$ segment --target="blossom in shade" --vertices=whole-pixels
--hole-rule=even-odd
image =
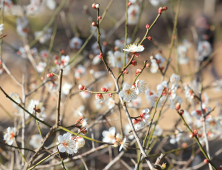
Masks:
[[[43,72],[46,66],[46,63],[44,62],[40,62],[36,67],[36,68],[39,73]]]
[[[8,145],[12,145],[15,139],[16,133],[16,128],[14,127],[8,127],[6,133],[4,135],[4,139]]]
[[[125,139],[121,142],[121,147],[120,145],[119,151],[123,150],[121,149],[127,150],[127,149],[129,145],[129,140],[127,138],[123,138]]]
[[[201,61],[205,60],[208,56],[209,58],[210,53],[211,55],[212,49],[211,44],[207,41],[200,41],[198,44],[197,50],[199,54],[198,60]]]
[[[42,139],[40,135],[41,134],[35,134],[34,136],[33,134],[29,143],[32,147],[36,149],[40,147]]]
[[[135,52],[140,52],[144,51],[145,47],[144,49],[144,46],[135,44],[132,44],[128,45],[126,49],[123,49],[124,51],[128,52],[137,53]]]
[[[122,49],[123,48],[124,48],[125,39],[123,38],[124,39],[119,39],[115,40],[114,45],[115,43],[115,46]],[[131,41],[131,38],[127,38],[126,44],[128,45]]]
[[[119,51],[115,51],[114,53],[111,51],[109,51],[108,54],[107,58],[108,57],[109,64],[113,67],[122,68],[122,67],[124,63],[124,53],[123,53]],[[127,58],[126,61],[125,63],[127,63]]]
[[[82,45],[82,40],[80,38],[76,37],[75,37],[71,39],[70,44],[70,48],[76,50],[80,49]]]
[[[66,83],[64,83],[61,90],[64,95],[68,95],[72,87],[72,84]]]
[[[129,25],[133,25],[137,24],[138,20],[139,20],[139,16],[141,11],[139,5],[133,4],[135,5],[130,5],[128,9],[128,23]]]
[[[102,132],[103,138],[103,140],[101,141],[109,143],[114,143],[116,140],[115,135],[115,131],[116,133],[115,127],[111,127],[108,132],[107,130],[106,132],[106,130]]]
[[[73,141],[71,134],[69,133],[65,133],[63,136],[61,135],[58,136],[58,141],[59,143],[58,148],[59,152],[67,152],[68,154],[72,154],[77,153],[76,143],[74,139]]]
[[[124,101],[129,102],[132,100],[135,100],[138,96],[135,90],[135,88],[130,88],[132,87],[128,84],[125,84],[123,87],[122,92],[121,90],[119,94],[120,96],[121,97],[122,97]]]
[[[145,87],[147,83],[143,80],[136,80],[135,84],[136,88],[135,90],[137,94],[137,95],[143,92],[145,92],[146,88],[147,87]]]
[[[35,32],[35,38],[38,39],[40,40],[38,41],[42,44],[46,43],[51,37],[52,33],[52,29],[50,28],[49,27],[47,31],[43,33],[43,31],[41,31]]]
[[[182,64],[187,64],[189,62],[189,58],[187,56],[187,47],[185,45],[181,45],[177,47],[178,59],[179,64],[184,65]]]
[[[16,102],[20,104],[21,102],[21,100],[18,94],[16,93],[10,93],[10,97]],[[13,101],[13,106],[14,108],[18,108],[17,103],[16,105]]]

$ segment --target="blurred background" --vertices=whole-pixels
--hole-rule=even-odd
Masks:
[[[78,92],[78,84],[88,85],[95,80],[90,71],[99,72],[106,71],[103,63],[92,64],[93,60],[98,54],[94,49],[93,45],[96,41],[96,36],[94,36],[88,41],[87,39],[93,31],[91,23],[96,20],[96,11],[91,7],[93,3],[100,3],[101,16],[110,2],[107,0],[70,0],[63,7],[59,13],[55,15],[57,8],[52,9],[47,5],[47,1],[41,0],[37,13],[31,14],[26,13],[26,9],[31,1],[21,0],[17,1],[13,0],[11,5],[8,0],[4,12],[4,29],[2,34],[7,36],[3,38],[1,53],[2,59],[14,77],[20,82],[22,82],[22,76],[25,75],[25,89],[27,93],[36,88],[46,76],[50,69],[46,70],[38,75],[41,78],[36,78],[35,73],[27,57],[23,58],[21,48],[25,44],[29,44],[31,49],[33,48],[37,49],[35,59],[37,61],[42,61],[42,52],[52,50],[47,55],[49,62],[53,67],[55,56],[60,54],[61,50],[65,50],[65,55],[69,55],[70,59],[75,57],[75,61],[71,65],[71,70],[67,76],[65,76],[63,82],[67,82],[72,83],[73,87],[70,93],[74,95],[68,99],[66,95],[62,97],[62,104],[63,124],[67,126],[74,124],[78,117],[77,110],[82,110],[87,116],[89,120],[93,120],[103,113],[108,109],[105,105],[97,107],[93,94],[88,99],[74,93]],[[180,74],[184,82],[191,82],[197,79],[198,75],[194,76],[188,76],[192,73],[195,73],[199,67],[199,63],[196,59],[197,44],[199,40],[206,40],[210,42],[213,50],[213,56],[211,60],[201,72],[200,79],[204,85],[211,86],[205,91],[209,97],[209,106],[215,109],[212,115],[222,114],[221,112],[222,92],[221,94],[222,83],[221,79],[222,73],[221,62],[222,64],[222,0],[181,0],[174,46],[171,57],[173,67],[169,67],[165,79],[166,81],[174,73],[177,64],[176,59],[178,54],[177,47],[188,41],[191,45],[187,53],[190,63],[179,66]],[[144,41],[145,50],[137,60],[139,64],[135,67],[130,67],[129,72],[125,77],[125,82],[132,82],[133,78],[130,74],[134,74],[136,69],[142,67],[144,60],[149,60],[151,55],[159,54],[166,59],[168,58],[174,21],[178,3],[177,0],[137,0],[133,5],[139,5],[139,11],[134,10],[132,13],[138,13],[141,17],[139,24],[129,24],[128,29],[128,37],[131,37],[131,42],[139,42],[143,37],[146,31],[146,24],[151,24],[156,18],[159,6],[167,6],[168,10],[163,13],[149,33],[153,41]],[[124,0],[113,0],[99,28],[103,29],[101,37],[101,41],[104,46],[104,53],[115,49],[115,40],[119,39],[124,41],[125,29],[125,13],[126,5]],[[56,107],[56,97],[43,88],[26,98],[26,107],[31,99],[42,100],[47,117],[45,122],[51,122],[52,125],[55,120],[53,117]],[[6,127],[12,126],[15,121],[20,122],[14,119],[18,114],[11,101],[6,98],[1,92],[0,95],[0,124],[1,132],[5,131]],[[102,139],[101,134],[103,130],[107,129],[111,126],[119,127],[118,114],[117,109],[113,109],[104,120],[94,126],[92,130],[96,139]],[[173,132],[177,123],[180,118],[174,110],[168,109],[164,113],[159,122],[159,126],[164,132],[164,134],[169,134]],[[4,70],[0,77],[0,85],[8,94],[12,92],[17,93],[22,96],[21,86],[20,88]],[[139,78],[146,81],[148,86],[151,90],[156,90],[156,86],[161,83],[161,76],[157,73],[151,73],[147,68]],[[53,46],[51,36],[45,43],[35,42],[35,32],[43,30],[49,23],[53,37]],[[114,89],[114,84],[108,74],[91,86],[91,90],[100,92],[100,88],[108,84],[112,92]],[[17,31],[17,19],[25,14],[30,22],[24,31],[29,35],[24,39]],[[76,57],[78,50],[71,48],[70,42],[73,37],[77,37],[81,39],[83,43],[88,42],[82,52]],[[101,162],[94,162],[96,169],[102,169],[111,159],[108,154],[97,155],[96,161]],[[139,108],[130,108],[130,114],[136,116],[143,108],[151,107],[143,95]],[[74,76],[78,65],[82,65],[86,70],[86,74],[79,79]],[[221,140],[217,140],[210,143],[212,154],[221,147]],[[129,159],[131,156],[136,159],[136,155],[134,151],[129,151],[128,155],[125,159],[131,167],[133,164]],[[217,166],[222,163],[221,153],[214,162]],[[112,169],[123,169],[125,168],[122,164],[118,163]],[[114,149],[113,157],[118,156],[118,151]],[[64,2],[56,0],[56,7]],[[123,121],[125,126],[127,121],[123,113]],[[118,69],[114,68],[115,75],[118,75]],[[84,167],[79,165],[76,169],[84,169]],[[30,128],[27,133],[33,134]],[[176,147],[169,145],[167,149]],[[87,164],[92,165],[93,162],[88,161]],[[184,98],[184,107],[187,103]],[[43,130],[43,135],[48,132]],[[10,117],[7,113],[9,113],[14,117]],[[81,161],[75,163],[81,165]],[[32,128],[34,124],[27,127]],[[178,142],[178,147],[182,144]],[[139,28],[134,32],[136,27]],[[2,162],[6,161],[2,158]],[[55,28],[57,29],[54,35]],[[87,147],[90,147],[89,142]],[[185,157],[187,156],[184,150]]]

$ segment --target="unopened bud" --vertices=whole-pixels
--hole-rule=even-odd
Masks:
[[[103,18],[100,16],[98,16],[98,20],[101,20]]]
[[[96,3],[98,4],[95,4],[96,9],[98,9],[100,6],[100,4]]]
[[[209,164],[210,161],[208,159],[204,159],[204,163],[207,164]]]
[[[131,4],[132,6],[132,2],[128,2],[128,8]]]
[[[146,29],[149,29],[150,25],[149,27],[149,24],[146,24]]]
[[[85,90],[87,88],[85,86],[81,85],[78,86],[79,90]]]
[[[150,65],[150,63],[147,63],[146,65],[147,69]]]
[[[65,52],[65,50],[61,50],[61,54],[64,54]]]
[[[92,22],[92,26],[96,26],[95,27],[97,26],[96,22]]]
[[[96,9],[96,4],[94,2],[92,5],[92,8]]]
[[[194,133],[192,133],[188,136],[191,138],[193,138],[195,136]]]
[[[56,60],[53,62],[57,65],[60,63],[58,62],[60,61]]]
[[[193,131],[194,135],[197,135],[198,133],[197,129],[194,129]]]
[[[137,75],[143,71],[141,69],[137,69],[136,71],[136,75]]]
[[[183,115],[184,111],[182,108],[179,112],[180,115]]]
[[[109,90],[107,88],[103,87],[101,89],[102,92],[107,92]]]
[[[123,72],[124,74],[128,74],[129,72],[126,68]]]
[[[152,37],[150,36],[149,35],[146,39],[150,41],[152,41]]]
[[[103,56],[103,53],[99,53],[101,54],[97,57],[102,60]]]
[[[137,65],[137,61],[133,60],[131,63],[131,65],[136,66]]]
[[[112,97],[112,93],[109,93],[108,96],[111,97]]]
[[[162,9],[164,10],[162,11],[166,11],[168,9],[165,5]]]
[[[54,76],[53,73],[48,73],[47,76],[49,78],[53,77]]]
[[[158,13],[161,14],[163,10],[163,8],[161,6],[158,10]]]
[[[95,99],[102,99],[103,95],[101,93],[97,93],[95,97],[97,98]]]
[[[178,111],[179,110],[181,106],[180,103],[177,103],[175,109]]]

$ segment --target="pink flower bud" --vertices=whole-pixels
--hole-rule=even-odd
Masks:
[[[95,27],[97,26],[96,22],[92,22],[92,26],[96,26]]]
[[[103,87],[101,89],[102,92],[107,92],[109,90],[107,88]]]
[[[79,90],[85,90],[87,88],[85,86],[81,85],[78,86]]]
[[[96,4],[94,2],[92,5],[92,8],[96,9]]]
[[[103,56],[103,53],[99,53],[101,54],[97,57],[102,60]]]
[[[129,72],[126,68],[123,72],[124,74],[128,74]]]
[[[198,133],[197,129],[194,129],[193,131],[194,135],[197,135]]]
[[[100,16],[98,16],[98,20],[101,20],[103,18]]]
[[[136,66],[137,65],[137,61],[133,60],[131,63],[131,65]]]
[[[161,14],[163,10],[163,8],[161,6],[158,10],[158,13]]]
[[[100,93],[97,93],[96,96],[97,99],[102,99],[103,97],[104,96]]]
[[[184,112],[185,111],[181,109],[179,112],[180,115],[183,115]]]
[[[150,63],[147,63],[146,66],[147,69],[150,65]]]
[[[56,60],[53,62],[57,65],[60,63],[58,62],[60,61]]]
[[[204,159],[204,163],[207,164],[209,164],[210,161],[208,159]]]
[[[191,138],[193,138],[195,136],[194,133],[192,133],[188,136]]]
[[[178,111],[179,110],[181,106],[180,103],[177,103],[175,109]]]
[[[168,9],[165,5],[163,8],[163,11],[166,11]]]
[[[49,78],[53,77],[54,76],[53,73],[48,73],[47,76]]]
[[[146,24],[146,29],[149,29],[150,25],[149,27],[149,24]]]
[[[137,69],[136,71],[136,75],[137,75],[143,71],[141,69]]]
[[[112,93],[109,93],[108,96],[111,97],[112,97]]]
[[[152,37],[150,36],[149,35],[146,39],[150,41],[152,41]]]
[[[128,7],[131,5],[133,4],[130,2],[128,2]]]

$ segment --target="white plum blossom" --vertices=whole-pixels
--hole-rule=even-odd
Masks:
[[[164,59],[160,54],[156,54],[155,57],[157,63],[160,67],[165,61],[165,57]]]
[[[40,120],[44,120],[46,117],[45,111],[45,107],[44,107],[42,102],[40,102],[37,100],[35,100],[31,99],[28,106],[27,110],[31,113],[34,114],[35,112],[34,108],[35,109],[36,107],[36,117],[40,119]],[[28,116],[30,115],[26,114],[27,116],[25,117],[30,117]]]
[[[23,58],[27,58],[27,54],[25,48],[24,47],[20,47],[18,52],[16,53],[19,55]],[[31,54],[34,58],[36,56],[38,52],[36,48],[32,48],[33,49],[30,49]]]
[[[109,109],[111,109],[115,106],[115,102],[112,98],[108,98],[107,102],[106,100],[106,105],[107,105]]]
[[[82,77],[80,76],[84,76],[86,73],[86,68],[82,65],[78,65],[74,72],[74,76],[76,79],[80,79]]]
[[[54,0],[48,0],[46,1],[46,5],[50,10],[54,10],[56,6],[56,1]]]
[[[183,116],[188,125],[192,123],[193,121],[192,117],[191,116],[187,110],[184,110]]]
[[[21,103],[21,100],[18,94],[16,93],[11,93],[10,96],[13,100],[19,104]],[[16,105],[13,101],[13,106],[14,108],[18,108],[17,103]]]
[[[178,96],[174,97],[173,100],[171,97],[170,99],[170,107],[171,109],[175,109],[177,103],[181,104],[183,101],[183,99]]]
[[[151,63],[150,70],[151,73],[156,73],[158,71],[159,67],[156,60],[155,59],[151,59]]]
[[[161,3],[165,4],[165,3],[169,0],[149,0],[152,5],[154,6],[158,6],[160,2]]]
[[[93,58],[92,63],[92,65],[96,65],[100,64],[102,60],[98,57],[101,55],[97,55]]]
[[[107,130],[106,132],[106,130],[102,132],[103,138],[103,140],[101,141],[109,143],[113,143],[117,140],[115,138],[115,134],[116,132],[115,127],[111,127],[108,132]]]
[[[181,45],[177,47],[178,56],[178,60],[179,64],[184,65],[182,64],[187,64],[189,62],[189,58],[187,56],[187,47],[185,45]]]
[[[151,111],[148,109],[144,109],[140,115],[141,119],[144,123],[144,124],[148,124],[149,123],[148,120],[150,117],[150,115],[148,113]]]
[[[6,133],[4,135],[4,139],[8,145],[12,145],[15,139],[16,133],[16,128],[14,127],[8,127]]]
[[[61,64],[65,66],[67,66],[70,60],[70,57],[67,55],[62,55],[61,58]]]
[[[115,51],[114,53],[111,51],[109,51],[108,54],[107,58],[108,57],[109,64],[113,67],[122,68],[122,67],[124,63],[124,53],[123,53],[119,51]],[[127,58],[126,61],[125,63],[127,63]]]
[[[175,130],[175,134],[170,136],[171,137],[170,142],[171,144],[175,144],[175,143],[180,141],[182,136],[182,130],[178,129],[180,130]]]
[[[83,138],[79,136],[78,136],[75,138],[76,146],[77,151],[78,149],[83,147],[85,145],[85,141],[84,138]]]
[[[132,87],[128,84],[126,84],[122,87],[124,88],[120,91],[119,95],[125,102],[129,102],[136,99],[138,96],[134,88],[130,88]]]
[[[28,5],[27,4],[26,11],[29,16],[30,15],[34,15],[39,9],[39,4],[32,3]]]
[[[32,147],[36,149],[40,147],[42,139],[40,134],[35,134],[34,136],[33,134],[29,143]]]
[[[67,95],[68,95],[72,87],[72,84],[66,83],[64,83],[61,90],[62,92],[62,94]]]
[[[201,108],[198,109],[191,112],[191,115],[197,118],[198,119],[200,119],[202,117],[202,113]],[[211,107],[206,107],[206,105],[204,104],[202,104],[203,114],[206,114],[211,111]]]
[[[211,54],[212,50],[211,44],[207,41],[200,41],[198,44],[197,50],[198,50],[199,55],[198,60],[201,61],[202,61]]]
[[[67,134],[66,132],[63,136],[61,135],[58,136],[58,141],[59,143],[58,148],[59,152],[67,152],[68,154],[72,154],[77,153],[76,143],[75,140],[72,139],[72,135],[71,134],[67,132]]]
[[[91,97],[89,96],[92,94],[86,91],[82,91],[79,93],[80,95],[83,99]]]
[[[153,135],[156,136],[161,136],[163,132],[163,130],[164,129],[160,128],[161,127],[157,124],[154,131]]]
[[[36,67],[36,68],[39,73],[43,72],[46,66],[46,63],[44,62],[39,62],[39,63]]]
[[[70,48],[76,50],[80,49],[82,45],[82,41],[79,37],[75,37],[71,39],[70,44]]]
[[[128,23],[129,25],[133,25],[137,24],[137,23],[139,19],[140,11],[141,13],[139,5],[133,4],[135,5],[130,5],[128,9]]]
[[[123,138],[125,139],[121,142],[121,147],[120,145],[119,151],[123,150],[121,149],[127,150],[127,149],[129,145],[129,140],[127,138]]]
[[[138,97],[138,98],[132,101],[128,104],[129,107],[133,107],[138,108],[140,106],[141,106],[142,101],[141,97]]]
[[[172,74],[170,78],[170,81],[172,84],[171,90],[176,90],[179,85],[180,78],[181,77],[175,74]]]
[[[42,31],[35,32],[35,38],[40,40],[38,41],[42,44],[46,43],[51,37],[52,33],[52,29],[51,28],[47,28],[49,29],[44,32]]]
[[[146,88],[147,87],[145,87],[147,83],[143,80],[136,80],[135,84],[136,88],[135,90],[138,96],[141,92],[142,93],[145,92]]]
[[[132,130],[129,124],[126,124],[124,129],[124,133],[125,135],[129,135],[129,136],[127,137],[131,140],[134,139],[134,135],[132,133],[130,136],[129,134],[131,133],[128,133]]]
[[[47,58],[49,55],[49,51],[47,50],[43,50],[40,52],[40,56],[43,58]]]
[[[142,119],[137,118],[132,120],[134,121],[133,122],[135,130],[137,131],[144,128],[145,126],[144,122],[142,121],[140,120]]]
[[[93,53],[96,55],[100,54],[100,50],[98,45],[96,41],[92,46]],[[105,49],[105,46],[101,45],[102,50],[104,53]]]
[[[141,52],[144,51],[145,47],[144,49],[144,46],[135,44],[131,44],[129,45],[128,45],[126,49],[123,49],[123,51],[135,53],[137,52]]]
[[[100,100],[94,100],[94,105],[97,110],[99,110],[104,106],[103,103],[100,102]]]

